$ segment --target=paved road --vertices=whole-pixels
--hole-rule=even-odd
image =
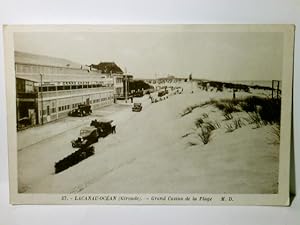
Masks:
[[[70,141],[79,136],[79,132],[81,127],[89,126],[91,120],[96,119],[101,120],[101,118],[110,119],[114,120],[118,130],[118,128],[128,121],[129,118],[135,116],[135,113],[131,112],[131,104],[120,104],[116,104],[102,108],[93,112],[93,115],[81,118],[72,117],[68,117],[50,124],[38,127],[28,129],[18,133],[18,163],[19,191],[23,192],[42,179],[43,177],[54,173],[54,165],[53,164],[76,150],[72,147]],[[135,101],[143,102],[144,109],[151,103],[147,96],[142,97],[144,98],[135,99]]]

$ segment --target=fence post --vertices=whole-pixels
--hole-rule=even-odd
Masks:
[[[277,81],[277,99],[279,99],[279,87],[280,81]]]
[[[273,79],[272,82],[272,100],[274,97],[274,92],[273,94],[274,90],[274,85],[275,81]]]

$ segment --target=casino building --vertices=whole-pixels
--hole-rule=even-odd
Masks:
[[[112,74],[114,86],[114,98],[119,100],[126,99],[130,94],[129,87],[129,83],[133,81],[133,76],[128,74],[124,74],[122,70],[116,63],[112,62],[101,62],[97,64],[93,64],[89,65],[90,70],[97,71],[103,74]]]
[[[16,97],[17,127],[20,129],[29,126],[33,126],[37,124],[44,124],[67,116],[69,111],[78,107],[79,104],[90,104],[94,110],[114,103],[114,78],[113,74],[104,74],[99,71],[90,70],[88,67],[63,59],[20,52],[15,52]]]

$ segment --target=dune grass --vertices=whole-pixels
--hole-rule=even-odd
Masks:
[[[246,125],[247,124],[251,125],[255,125],[253,129],[262,127],[269,124],[273,126],[272,131],[275,141],[273,142],[279,143],[280,139],[280,121],[281,99],[276,99],[266,98],[254,96],[249,97],[233,99],[222,99],[218,100],[212,99],[203,103],[194,105],[187,107],[181,115],[182,116],[192,113],[194,109],[204,106],[210,105],[215,107],[219,110],[223,112],[224,120],[227,121],[224,126],[226,133],[230,133]],[[196,127],[193,132],[181,137],[186,137],[191,134],[196,134],[200,138],[202,143],[205,145],[209,143],[211,139],[212,132],[217,129],[221,127],[220,123],[223,123],[222,120],[218,121],[215,120],[213,121],[209,119],[209,114],[203,113],[200,117],[196,119],[194,123]],[[242,112],[247,114],[235,114]]]
[[[280,126],[278,125],[273,126],[271,128],[271,132],[274,138],[273,143],[274,144],[280,144]]]
[[[208,142],[209,142],[211,138],[211,134],[212,130],[210,129],[205,128],[207,127],[201,127],[201,129],[200,127],[201,131],[197,133],[198,136],[202,141],[204,145],[208,144]]]
[[[281,99],[266,98],[255,96],[249,96],[251,97],[232,99],[222,99],[218,100],[212,99],[208,101],[198,104],[193,105],[186,108],[181,115],[182,117],[190,113],[195,109],[206,105],[210,105],[214,106],[224,113],[224,116],[226,120],[232,119],[232,113],[239,112],[247,112],[249,116],[249,119],[258,124],[258,120],[259,121],[264,124],[280,124]]]
[[[192,113],[194,109],[205,106],[210,105],[215,107],[219,110],[223,112],[224,120],[217,121],[217,120],[212,121],[207,113],[202,113],[200,117],[196,119],[194,123],[196,127],[193,132],[186,134],[181,137],[186,137],[191,134],[195,134],[201,141],[204,145],[208,144],[211,140],[211,136],[213,131],[220,128],[222,121],[228,121],[223,125],[225,129],[225,133],[230,133],[240,128],[241,128],[247,124],[251,125],[255,125],[253,129],[262,127],[269,124],[273,126],[271,131],[274,137],[274,142],[279,143],[280,139],[280,121],[281,99],[273,99],[254,96],[249,97],[233,99],[222,99],[218,100],[212,99],[208,101],[204,102],[200,104],[195,104],[191,106],[187,107],[181,115],[182,116]],[[247,114],[235,114],[242,112]]]

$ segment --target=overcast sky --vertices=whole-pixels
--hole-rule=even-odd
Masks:
[[[15,50],[20,51],[57,57],[68,59],[81,64],[96,64],[103,61],[115,61],[124,71],[125,67],[129,73],[133,74],[135,78],[140,78],[144,77],[154,78],[156,73],[158,77],[168,75],[168,74],[180,77],[187,77],[191,72],[194,78],[203,78],[215,80],[260,80],[281,79],[283,44],[283,33],[261,32],[254,33],[240,32],[205,33],[201,32],[130,32],[126,33],[114,32],[89,33],[37,32],[27,33],[15,33]]]

